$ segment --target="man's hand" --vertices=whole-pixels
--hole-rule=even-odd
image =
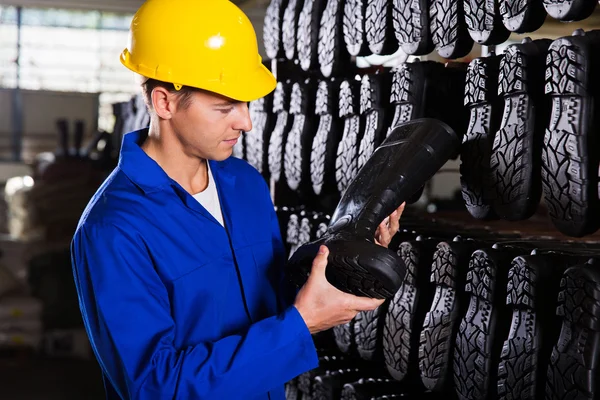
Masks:
[[[399,231],[399,221],[401,217],[405,207],[405,203],[402,203],[392,214],[384,219],[378,227],[375,234],[375,242],[379,245],[383,247],[387,248],[395,234]]]
[[[312,334],[329,329],[335,326],[347,323],[353,319],[359,311],[373,310],[380,306],[384,301],[383,299],[374,299],[355,296],[338,290],[327,281],[325,273],[329,251],[325,246],[321,246],[318,254],[313,261],[311,273],[306,283],[297,294],[294,304]]]

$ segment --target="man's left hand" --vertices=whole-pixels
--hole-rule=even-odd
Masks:
[[[405,207],[405,203],[399,206],[391,215],[385,218],[378,227],[375,234],[375,243],[386,248],[387,248],[395,234],[399,231],[399,221],[401,217]]]

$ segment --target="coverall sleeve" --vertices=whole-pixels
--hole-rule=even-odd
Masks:
[[[171,316],[168,292],[153,266],[151,258],[140,235],[104,222],[80,226],[72,242],[73,270],[79,296],[81,310],[92,346],[105,375],[123,399],[249,399],[262,394],[317,366],[318,361],[310,333],[298,311],[292,305],[277,315],[252,324],[247,331],[212,342],[201,343],[185,348],[178,349],[173,345],[175,325]]]

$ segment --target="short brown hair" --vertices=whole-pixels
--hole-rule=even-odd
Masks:
[[[146,105],[149,111],[153,110],[152,103],[152,98],[151,98],[153,90],[158,87],[162,87],[166,89],[171,93],[176,94],[178,102],[178,106],[184,109],[188,108],[191,103],[193,93],[202,90],[187,86],[182,86],[178,92],[173,84],[153,79],[149,79],[142,84],[142,91]]]

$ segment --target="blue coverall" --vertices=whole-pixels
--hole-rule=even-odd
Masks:
[[[139,147],[146,130],[125,134],[118,165],[96,193],[82,216],[71,246],[73,269],[83,320],[94,351],[103,372],[108,399],[285,399],[283,383],[319,365],[317,355],[308,327],[292,303],[295,292],[285,289],[283,274],[285,255],[276,216],[266,183],[259,173],[244,161],[232,157],[222,162],[209,161],[218,190],[225,223],[225,228]]]

